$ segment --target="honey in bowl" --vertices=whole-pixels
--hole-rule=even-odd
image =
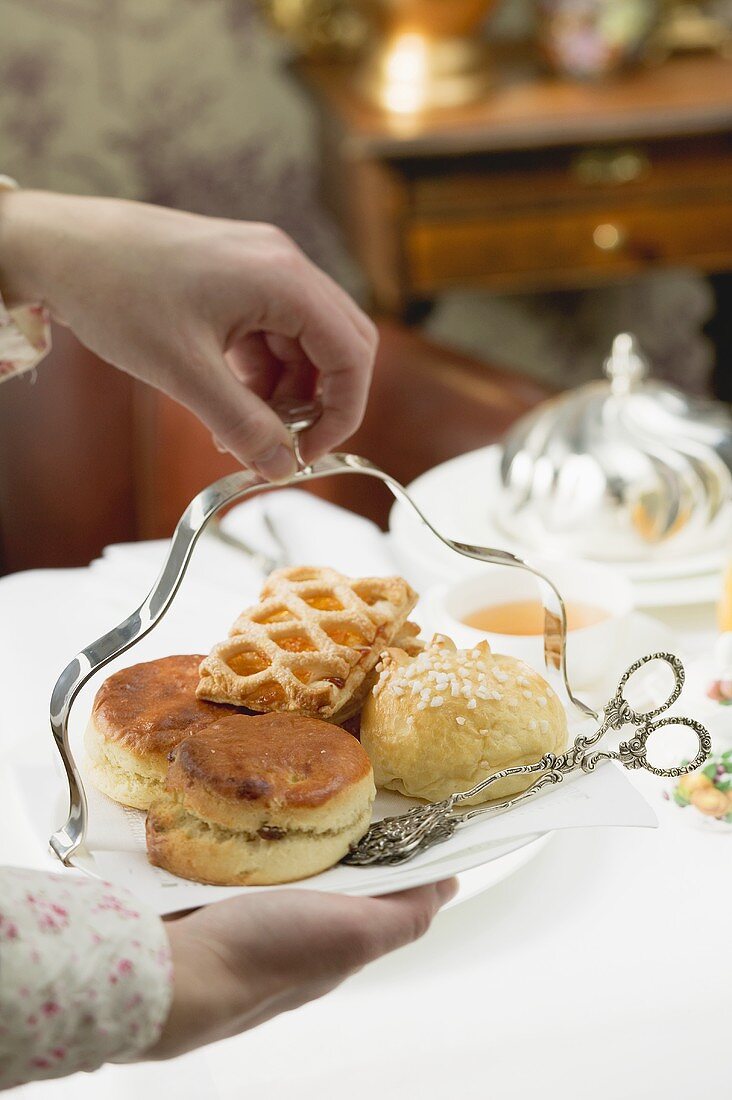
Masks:
[[[523,600],[500,604],[494,604],[481,608],[462,617],[462,623],[477,630],[495,634],[524,636],[541,635],[544,631],[544,613],[541,603],[533,600]],[[607,609],[580,602],[566,602],[568,632],[591,626],[610,618],[610,613]]]

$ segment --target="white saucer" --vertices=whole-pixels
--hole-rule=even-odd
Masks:
[[[430,521],[452,538],[513,551],[522,557],[530,550],[505,534],[495,521],[491,511],[491,495],[497,481],[501,449],[497,444],[448,460],[426,472],[408,486],[408,490]],[[683,557],[606,563],[621,571],[633,582],[636,605],[643,607],[676,606],[714,601],[718,598],[726,554],[721,548]],[[482,568],[481,564],[459,557],[441,544],[406,506],[398,502],[391,509],[390,528],[393,548],[403,567],[418,586],[447,581]]]

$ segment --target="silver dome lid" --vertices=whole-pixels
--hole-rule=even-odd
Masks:
[[[671,386],[647,378],[648,366],[630,333],[617,335],[604,368],[607,379],[589,383],[544,402],[511,428],[504,441],[500,475],[501,485],[496,517],[505,531],[530,547],[604,560],[641,560],[660,556],[670,558],[718,548],[732,540],[732,419],[721,403],[689,397]]]

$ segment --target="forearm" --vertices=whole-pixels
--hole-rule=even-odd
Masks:
[[[55,314],[59,312],[66,288],[79,281],[78,263],[84,263],[85,238],[93,244],[93,225],[86,225],[95,204],[104,200],[90,200],[83,197],[20,189],[16,190],[0,190],[0,293],[9,309],[42,303]]]
[[[285,234],[271,226],[198,216],[129,201],[23,191],[0,195],[0,296],[6,300],[0,316],[0,378],[30,369],[42,357],[44,341],[28,319],[45,307],[54,319],[68,325],[83,344],[103,360],[160,389],[191,409],[238,460],[269,480],[284,480],[297,469],[289,434],[271,404],[320,396],[323,416],[301,439],[305,460],[311,462],[354,432],[363,415],[377,342],[376,328],[344,291],[318,270]],[[19,334],[26,335],[35,355],[18,353]]]

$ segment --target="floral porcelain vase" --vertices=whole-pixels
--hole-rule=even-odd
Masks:
[[[606,77],[625,67],[639,57],[659,16],[660,6],[658,0],[538,0],[540,50],[548,62],[559,74],[580,80],[594,80]]]

